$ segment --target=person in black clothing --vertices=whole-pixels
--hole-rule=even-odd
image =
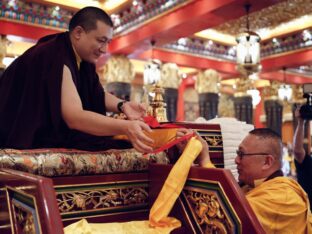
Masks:
[[[297,178],[300,185],[301,185],[308,195],[310,203],[310,207],[311,207],[312,201],[312,159],[311,155],[307,154],[303,146],[305,120],[301,118],[299,110],[300,108],[298,107],[295,112],[295,117],[297,118],[298,122],[294,135],[293,140],[293,149],[295,158],[295,162],[297,174]]]
[[[0,148],[30,149],[39,148],[73,148],[93,151],[120,148],[129,148],[133,146],[139,152],[149,152],[153,149],[148,145],[154,141],[145,135],[143,131],[151,131],[148,125],[142,121],[146,110],[145,106],[139,103],[124,101],[105,91],[99,81],[95,65],[100,56],[106,53],[107,47],[113,36],[113,24],[108,14],[99,8],[87,7],[78,11],[69,22],[69,31],[43,37],[35,45],[20,56],[8,67],[0,78]],[[106,112],[123,112],[129,120],[114,119],[106,116]],[[126,135],[131,143],[111,138],[115,135]]]

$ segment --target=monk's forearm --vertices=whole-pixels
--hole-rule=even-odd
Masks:
[[[107,92],[105,92],[105,102],[106,110],[110,112],[114,112],[118,113],[120,111],[117,109],[117,105],[120,101],[124,101],[111,94]]]
[[[130,121],[125,120],[115,119],[96,113],[88,111],[81,111],[81,112],[74,114],[75,118],[70,119],[72,120],[67,120],[66,122],[69,128],[81,131],[90,134],[98,136],[110,136],[114,135],[125,134],[127,128]]]

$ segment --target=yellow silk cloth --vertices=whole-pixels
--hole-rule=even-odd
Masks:
[[[153,144],[147,144],[153,148],[153,150],[157,149],[176,139],[177,128],[165,128],[163,129],[152,129],[152,131],[150,132],[144,131],[144,134],[151,138],[154,141]],[[115,138],[113,139],[119,139],[128,140],[128,137],[125,135],[118,135],[113,137]]]
[[[65,234],[102,234],[106,233],[115,234],[132,234],[147,233],[156,234],[160,233],[163,234],[170,233],[172,230],[181,226],[180,221],[172,217],[168,217],[169,214],[175,202],[183,188],[188,174],[193,162],[202,150],[202,143],[194,137],[192,137],[186,146],[183,153],[171,170],[167,178],[161,191],[151,209],[149,217],[149,221],[135,221],[123,223],[92,224],[87,223],[86,219],[67,226],[64,230]]]
[[[170,233],[176,227],[171,227],[149,228],[149,221],[135,221],[120,223],[114,222],[116,223],[88,223],[86,219],[83,219],[79,221],[68,226],[64,230],[64,234],[163,234]]]
[[[291,179],[284,177],[277,177],[267,181],[265,181],[251,190],[245,195],[250,204],[263,227],[266,233],[311,233],[309,231],[311,227],[311,213],[309,207],[309,201],[307,195],[297,182]]]

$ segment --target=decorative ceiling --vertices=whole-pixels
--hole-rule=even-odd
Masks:
[[[9,48],[9,54],[15,56],[20,54],[42,36],[48,34],[66,30],[70,18],[77,9],[90,4],[101,7],[109,12],[114,22],[114,38],[109,47],[110,54],[125,54],[134,61],[139,60],[143,61],[150,58],[153,50],[153,56],[165,62],[176,62],[180,67],[193,68],[188,70],[194,73],[194,69],[204,69],[211,68],[219,71],[224,79],[237,78],[239,75],[235,67],[235,60],[236,54],[234,38],[238,34],[246,29],[246,14],[244,6],[248,1],[242,0],[134,0],[115,0],[103,1],[85,0],[81,1],[39,0],[1,0],[0,5],[0,34],[7,35],[14,45]],[[277,80],[300,84],[310,82],[312,61],[312,29],[312,4],[311,0],[267,0],[263,1],[255,0],[248,0],[251,5],[249,18],[250,28],[260,34],[262,38],[261,46],[262,70],[258,77],[267,80]],[[103,65],[108,57],[104,56],[99,62],[99,66]],[[156,44],[152,49],[151,40],[155,40]],[[285,67],[287,76],[282,72]],[[18,48],[19,42],[23,47]],[[143,64],[139,62],[135,64]]]

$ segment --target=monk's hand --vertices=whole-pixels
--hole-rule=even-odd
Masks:
[[[127,117],[130,120],[143,120],[144,117],[146,113],[146,109],[145,105],[141,103],[138,103],[130,101],[125,103],[124,102],[123,112]]]
[[[181,128],[177,130],[176,137],[179,138],[184,136],[185,135],[194,133],[193,132],[193,130],[189,129]],[[182,152],[183,152],[185,147],[186,147],[188,141],[187,140],[183,140],[185,141],[182,141],[178,143],[177,142],[177,147],[181,153]]]
[[[146,153],[150,152],[154,149],[148,145],[152,145],[153,144],[153,140],[147,136],[145,135],[143,131],[147,131],[148,132],[152,131],[148,125],[141,121],[137,120],[129,120],[126,126],[125,133],[135,149],[139,152]]]

